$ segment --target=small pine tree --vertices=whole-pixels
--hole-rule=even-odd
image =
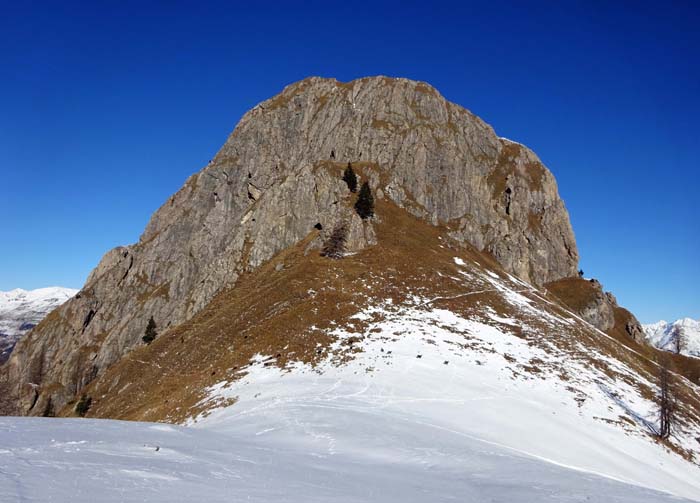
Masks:
[[[84,417],[89,410],[91,406],[92,398],[83,394],[78,402],[75,407],[75,411],[80,417]]]
[[[358,215],[363,219],[371,218],[374,214],[374,199],[370,188],[368,182],[364,182],[361,188],[355,205],[355,209]]]
[[[357,183],[358,185],[357,177],[352,167],[351,163],[348,163],[347,167],[344,172],[343,176],[343,180],[345,181],[347,185],[349,190],[354,194],[357,190]]]
[[[347,237],[347,226],[344,222],[340,222],[333,230],[333,231],[327,240],[324,244],[321,254],[323,256],[334,259],[340,259],[344,256]]]
[[[142,339],[144,343],[149,344],[156,338],[157,334],[156,328],[156,324],[152,316],[151,316],[149,320],[146,328],[145,333]]]

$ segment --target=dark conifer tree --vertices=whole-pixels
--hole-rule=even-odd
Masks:
[[[151,316],[147,325],[144,336],[143,335],[142,339],[144,343],[149,344],[156,338],[157,334],[156,328],[156,324],[152,316]]]
[[[83,394],[78,402],[75,407],[75,411],[80,417],[84,417],[89,410],[91,406],[92,398]]]
[[[354,194],[357,190],[357,183],[358,185],[357,177],[352,167],[351,163],[348,163],[347,167],[344,172],[343,179],[346,183],[350,191]]]
[[[374,199],[370,188],[368,182],[364,182],[361,188],[355,205],[355,209],[358,215],[363,219],[371,218],[374,214]]]

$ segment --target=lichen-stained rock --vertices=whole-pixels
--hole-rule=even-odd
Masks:
[[[363,222],[351,211],[355,196],[341,179],[343,169],[352,162],[361,180],[368,180],[377,197],[386,197],[432,224],[447,225],[453,238],[491,253],[507,270],[532,283],[541,284],[576,274],[578,255],[574,236],[553,176],[530,150],[519,144],[497,137],[492,128],[462,107],[449,102],[427,83],[373,76],[344,84],[332,79],[310,78],[287,87],[282,93],[247,112],[212,162],[192,177],[152,217],[138,243],[108,251],[77,297],[53,313],[21,341],[0,373],[1,384],[11,406],[4,405],[4,412],[43,414],[66,405],[88,382],[140,342],[151,315],[160,330],[185,322],[205,306],[222,289],[234,286],[244,272],[255,269],[280,251],[310,236],[312,245],[318,247],[340,218],[349,221],[348,251],[356,251],[377,242],[371,222]]]

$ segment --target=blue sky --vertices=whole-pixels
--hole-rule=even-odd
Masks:
[[[22,2],[18,5],[0,1],[3,14],[0,24],[0,199],[1,205],[0,290],[58,285],[80,287],[103,253],[113,246],[135,242],[152,212],[213,156],[245,111],[293,82],[312,74],[348,80],[380,74],[424,80],[435,86],[445,97],[468,108],[492,125],[498,134],[527,144],[555,174],[573,223],[586,275],[596,277],[644,322],[688,316],[700,318],[700,213],[698,209],[700,128],[700,4],[691,1],[674,3],[612,2],[464,2],[460,4],[419,2],[320,2],[259,4],[228,2]]]

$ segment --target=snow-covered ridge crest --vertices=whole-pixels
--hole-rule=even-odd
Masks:
[[[277,448],[307,450],[322,458],[347,455],[376,459],[397,459],[413,440],[394,433],[399,423],[409,431],[421,429],[450,436],[456,444],[476,441],[507,452],[631,484],[693,498],[700,494],[696,465],[657,443],[652,435],[656,418],[655,405],[644,389],[655,390],[655,383],[626,364],[579,342],[561,345],[555,341],[575,326],[573,315],[543,308],[531,300],[536,291],[528,285],[486,270],[478,273],[465,268],[458,272],[465,282],[480,281],[503,297],[518,314],[517,319],[504,316],[485,305],[480,315],[467,317],[454,310],[434,306],[438,300],[415,295],[400,305],[389,299],[357,312],[352,318],[365,325],[361,328],[337,327],[332,334],[337,338],[318,365],[291,362],[282,369],[274,365],[275,357],[257,354],[235,379],[214,384],[201,405],[207,410],[189,422],[190,426],[260,438]],[[695,450],[700,425],[695,422],[680,424],[672,441],[683,450]],[[375,438],[378,427],[389,440]],[[547,335],[541,331],[541,323],[548,325]],[[466,265],[462,259],[454,260],[459,267]],[[427,464],[439,462],[428,455]]]

